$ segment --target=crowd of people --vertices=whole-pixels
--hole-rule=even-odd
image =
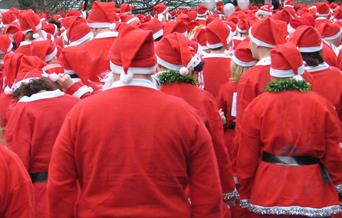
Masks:
[[[313,5],[304,5],[287,0],[275,8],[270,3],[260,7],[248,5],[248,1],[238,0],[236,6],[218,1],[214,10],[201,3],[195,8],[181,8],[173,10],[161,3],[153,7],[153,14],[133,14],[134,7],[128,4],[117,5],[113,2],[94,2],[90,10],[72,10],[51,14],[12,8],[0,14],[0,128],[0,217],[8,218],[127,217],[269,218],[302,217],[342,217],[342,28],[342,3],[317,2]]]

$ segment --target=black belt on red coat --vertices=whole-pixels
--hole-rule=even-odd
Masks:
[[[329,182],[330,178],[329,174],[326,169],[320,161],[319,159],[311,156],[295,156],[297,157],[284,156],[274,155],[266,152],[262,152],[262,161],[274,164],[284,165],[291,166],[311,165],[315,164],[319,164],[322,175],[322,177],[325,182]]]
[[[37,173],[30,173],[30,178],[31,176],[32,183],[36,183],[47,182],[48,180],[48,172],[39,172]]]

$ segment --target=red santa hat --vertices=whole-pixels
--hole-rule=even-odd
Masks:
[[[133,7],[129,4],[121,4],[120,7],[120,13],[128,13],[128,14],[132,13]]]
[[[287,44],[280,45],[273,49],[272,48],[271,55],[271,63],[270,74],[272,77],[281,78],[286,78],[293,77],[296,79],[302,80],[301,76],[304,72],[304,66],[302,57],[296,46],[291,43],[285,43]]]
[[[26,34],[27,32],[32,31],[35,33],[41,29],[42,27],[39,16],[36,14],[31,10],[27,10],[19,14],[19,21],[22,32]]]
[[[258,9],[257,14],[260,13],[262,13],[270,16],[271,15],[272,15],[273,10],[273,6],[270,4],[266,4],[262,6],[261,6],[259,10]]]
[[[162,14],[164,14],[168,12],[169,8],[164,3],[160,3],[156,5],[155,5],[153,9],[155,15]]]
[[[298,27],[304,25],[311,26],[315,26],[315,21],[314,17],[310,14],[305,14],[301,16],[293,19],[294,20],[291,20],[287,27],[288,31],[288,33],[292,34]]]
[[[175,20],[177,21],[169,21],[164,24],[164,36],[168,35],[169,34],[175,32],[181,33],[185,35],[187,35],[188,31],[188,27],[184,21],[180,20]]]
[[[115,3],[113,2],[101,2],[95,1],[92,6],[92,8],[87,19],[88,25],[92,28],[110,28],[114,29],[116,20]]]
[[[227,49],[229,48],[228,44],[231,42],[233,35],[228,26],[223,23],[219,18],[217,18],[209,24],[206,29],[207,45],[208,48],[213,49],[221,47],[225,47]]]
[[[163,25],[158,19],[154,18],[155,19],[151,19],[151,20],[140,25],[139,27],[144,30],[151,30],[153,32],[153,36],[154,40],[155,40],[163,36],[164,32],[163,27]]]
[[[81,17],[81,15],[82,15],[80,11],[75,9],[71,9],[67,11],[65,15],[65,17],[74,16]]]
[[[195,33],[194,35],[194,39],[202,48],[203,49],[208,49],[207,45],[206,30],[207,29],[202,28],[198,28]]]
[[[308,26],[301,26],[296,29],[296,30],[291,36],[289,40],[297,46],[300,52],[308,53],[321,51],[323,46],[321,38],[319,33],[314,27]]]
[[[120,16],[121,22],[122,22],[133,25],[133,24],[140,23],[140,19],[137,17],[132,15],[126,14],[121,14]]]
[[[154,48],[154,42],[152,32],[150,31],[143,30],[133,26],[125,24],[121,24],[119,35],[115,41],[110,51],[110,66],[113,73],[122,75],[120,77],[121,81],[125,83],[129,83],[132,79],[134,74],[154,74],[156,67],[156,58]]]
[[[12,50],[13,46],[12,42],[7,34],[2,34],[4,35],[0,35],[0,54],[6,54]],[[2,63],[0,63],[0,64],[4,64]]]
[[[332,12],[328,4],[324,2],[317,2],[316,5],[317,13],[316,11],[316,16],[321,17],[328,17],[331,13]]]
[[[269,17],[265,19],[257,22],[249,29],[249,36],[252,42],[258,46],[269,48],[273,48],[277,45],[282,44],[286,42],[287,32],[287,26],[285,22],[273,19]]]
[[[4,73],[6,85],[4,92],[7,95],[11,95],[13,92],[13,88],[12,88],[19,68],[21,59],[24,55],[22,53],[18,53],[12,52],[13,53],[8,53],[4,58]]]
[[[236,48],[234,52],[232,57],[232,61],[236,64],[243,67],[250,67],[254,66],[257,62],[257,60],[253,57],[249,44],[248,40],[243,40],[245,41],[240,42],[238,46]]]
[[[243,33],[244,34],[248,33],[248,31],[250,27],[249,23],[247,19],[240,19],[238,23],[236,28],[239,33]]]
[[[279,11],[272,15],[272,18],[278,20],[284,21],[284,22],[288,23],[295,18],[295,11],[291,11],[294,9],[290,8],[286,8]]]
[[[13,13],[13,11],[7,11],[1,14],[3,16],[1,17],[2,23],[5,27],[16,20],[17,18],[17,17],[16,13]]]
[[[42,25],[42,30],[43,30],[48,33],[55,36],[55,34],[56,36],[58,32],[58,28],[55,24],[49,23],[44,22]]]
[[[41,70],[45,65],[45,63],[39,58],[35,56],[26,56],[24,55],[21,59],[20,64],[13,88],[15,90],[21,86],[22,84],[27,83],[31,80],[33,79],[37,79],[42,78],[42,70]]]
[[[47,52],[45,56],[45,62],[49,62],[53,60],[53,59],[57,59],[58,49],[56,45],[52,43],[51,43],[47,50]]]
[[[75,18],[66,31],[66,35],[65,35],[67,40],[65,40],[69,43],[68,46],[74,46],[79,45],[93,38],[93,34],[91,31],[90,27],[85,23],[84,19],[79,17],[77,19],[75,16]]]
[[[319,25],[318,28],[317,28],[320,34],[322,39],[325,40],[334,40],[338,38],[342,35],[342,29],[339,25],[334,23],[328,22],[329,23],[324,23]]]
[[[58,74],[62,74],[64,73],[64,69],[62,65],[56,62],[47,65],[42,68],[42,76],[49,79],[54,82],[56,82],[59,78]]]
[[[192,42],[183,35],[179,33],[172,33],[165,37],[157,43],[156,47],[157,63],[162,66],[168,69],[178,71],[182,75],[186,75],[198,65],[201,61],[199,48],[197,43]]]
[[[5,27],[4,32],[6,34],[12,34],[12,35],[20,31],[21,30],[19,24],[15,22],[13,22],[11,23]]]
[[[197,9],[197,16],[200,17],[204,17],[208,14],[208,10],[206,6],[203,4],[199,4],[198,8]]]

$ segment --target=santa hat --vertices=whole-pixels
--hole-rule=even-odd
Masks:
[[[322,39],[325,40],[334,40],[338,38],[342,35],[342,28],[337,24],[329,22],[330,23],[325,23],[321,24],[318,26],[318,30],[320,34]]]
[[[163,24],[157,19],[153,18],[155,19],[151,19],[151,20],[140,25],[139,27],[144,30],[151,30],[153,32],[153,36],[154,40],[155,40],[163,36],[164,32],[163,28]]]
[[[210,49],[214,49],[222,47],[224,47],[228,50],[228,45],[232,39],[233,35],[228,26],[223,23],[219,18],[217,18],[208,25],[207,24],[206,33],[207,41],[207,45]]]
[[[281,78],[287,78],[292,77],[299,80],[303,80],[301,76],[304,72],[304,66],[302,57],[296,46],[290,43],[285,43],[287,44],[280,45],[275,48],[271,51],[271,63],[270,74],[272,77]]]
[[[188,31],[188,27],[184,21],[180,20],[175,20],[177,21],[169,21],[164,24],[164,36],[168,35],[169,34],[175,32],[181,33],[185,35],[187,35]]]
[[[160,3],[156,5],[153,7],[154,14],[156,15],[160,14],[164,14],[168,12],[169,8],[163,3]]]
[[[289,40],[297,46],[300,52],[308,53],[321,51],[323,46],[322,41],[320,38],[320,34],[319,33],[314,27],[308,26],[301,26],[296,29],[296,30],[291,36]]]
[[[13,93],[13,89],[12,87],[16,78],[20,63],[21,59],[24,55],[21,53],[17,53],[11,52],[13,53],[8,53],[4,58],[4,73],[6,86],[4,90],[4,92],[6,95],[10,95]]]
[[[200,4],[197,9],[197,16],[200,17],[204,17],[208,14],[208,10],[206,6],[204,4]]]
[[[331,10],[328,4],[324,2],[317,2],[316,4],[316,8],[317,10],[316,15],[319,17],[328,17],[332,11]]]
[[[298,27],[304,25],[311,26],[315,26],[315,20],[313,16],[309,14],[305,14],[301,16],[293,19],[294,20],[291,20],[287,27],[288,31],[288,33],[292,34]]]
[[[48,49],[47,48],[47,52],[45,58],[45,62],[49,62],[55,58],[55,59],[57,58],[58,50],[57,46],[52,43],[51,43]]]
[[[156,67],[156,58],[154,48],[154,42],[152,32],[150,31],[143,30],[133,26],[125,24],[122,24],[120,28],[120,32],[118,37],[111,48],[110,53],[110,66],[113,73],[122,75],[120,77],[121,81],[125,83],[129,83],[132,79],[134,74],[154,74]]]
[[[265,19],[257,22],[249,29],[249,36],[252,42],[258,46],[263,47],[269,48],[273,48],[277,45],[282,44],[286,42],[287,32],[287,26],[285,22],[273,19],[269,17]]]
[[[157,61],[159,65],[171,70],[179,71],[180,74],[185,75],[195,68],[201,61],[200,56],[200,51],[197,43],[192,42],[183,35],[179,33],[172,33],[165,37],[157,43],[156,48]]]
[[[79,45],[83,43],[92,39],[93,38],[93,34],[91,31],[89,26],[85,23],[83,18],[75,18],[66,31],[66,35],[65,35],[67,40],[65,40],[69,43],[68,46],[74,46]]]
[[[248,31],[250,27],[249,23],[247,19],[240,19],[238,23],[236,28],[239,33],[243,33],[244,34],[248,33]]]
[[[120,13],[131,13],[133,9],[133,7],[131,5],[127,4],[121,4],[120,7]]]
[[[58,27],[55,24],[49,23],[44,22],[42,25],[42,30],[43,30],[48,33],[52,35],[57,35],[58,31]]]
[[[278,20],[284,21],[284,22],[288,23],[295,18],[295,11],[293,12],[292,10],[294,9],[290,8],[286,8],[279,11],[272,15],[272,18]]]
[[[2,23],[5,27],[16,20],[17,19],[17,15],[11,11],[7,11],[1,14],[3,16],[1,17]]]
[[[254,66],[257,62],[257,61],[253,56],[251,50],[249,46],[249,42],[246,40],[244,40],[237,46],[234,52],[232,57],[232,61],[236,64],[243,67],[250,67]]]
[[[62,65],[56,62],[57,63],[52,63],[47,65],[42,68],[42,76],[49,79],[54,82],[56,82],[59,78],[58,74],[64,74],[64,69]]]
[[[31,80],[33,79],[37,79],[42,78],[42,73],[41,68],[45,67],[45,63],[39,58],[35,56],[26,56],[24,55],[21,59],[20,64],[13,88],[15,90],[21,86],[22,84],[27,83]]]
[[[73,9],[71,9],[67,11],[65,15],[65,17],[73,16],[80,17],[82,16],[81,12],[79,10]]]
[[[132,15],[126,14],[121,14],[120,16],[121,22],[122,22],[133,25],[133,24],[140,23],[140,19],[137,17]]]
[[[113,2],[101,2],[95,1],[92,6],[92,8],[87,19],[88,23],[91,28],[110,28],[114,29],[115,25],[116,18],[115,7],[115,3]]]
[[[6,34],[12,34],[12,35],[20,31],[21,30],[19,24],[15,22],[13,22],[11,23],[5,27],[4,32]]]
[[[269,4],[267,4],[260,7],[260,8],[256,13],[256,15],[260,14],[264,14],[270,16],[272,15],[273,10],[273,6]]]
[[[12,50],[13,46],[12,42],[7,34],[2,34],[4,35],[0,35],[0,54],[6,54]]]
[[[36,14],[31,10],[26,10],[28,11],[25,11],[20,14],[19,15],[19,21],[22,32],[26,34],[27,32],[32,31],[35,33],[41,29],[42,27],[39,16]]]
[[[194,39],[202,48],[203,49],[208,49],[207,45],[206,30],[207,29],[202,28],[198,28],[195,33],[194,35]]]

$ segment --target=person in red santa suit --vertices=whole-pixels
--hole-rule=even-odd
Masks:
[[[200,72],[203,64],[200,57],[200,52],[199,45],[195,42],[189,40],[183,35],[179,33],[172,33],[162,39],[156,46],[156,52],[159,72],[156,77],[161,86],[160,89],[164,93],[182,98],[197,110],[199,115],[203,120],[212,138],[220,174],[222,188],[223,190],[223,199],[230,205],[238,196],[233,179],[231,166],[227,149],[224,144],[222,122],[218,111],[218,107],[216,101],[210,94],[203,90],[199,89],[196,85],[197,83],[195,77],[196,72]]]
[[[217,98],[220,87],[230,78],[231,74],[229,66],[231,60],[229,56],[226,52],[229,48],[229,45],[232,39],[233,34],[230,30],[227,25],[222,22],[219,18],[217,18],[209,24],[206,29],[207,46],[210,50],[210,54],[205,55],[203,58],[204,65],[203,70],[204,89],[211,93],[215,98]]]
[[[305,63],[305,70],[309,73],[310,77],[310,82],[312,85],[312,90],[324,97],[331,102],[334,106],[341,120],[342,120],[342,76],[341,71],[337,68],[328,65],[323,59],[321,55],[322,47],[322,41],[319,33],[315,28],[308,26],[300,26],[291,36],[290,41],[294,43],[298,48],[302,56]]]
[[[238,132],[240,129],[240,122],[242,119],[244,110],[251,101],[256,97],[264,92],[267,85],[270,82],[271,78],[268,72],[269,72],[271,62],[270,59],[270,52],[276,45],[285,43],[287,35],[287,26],[285,22],[277,20],[273,20],[272,18],[267,18],[257,22],[249,29],[250,46],[254,59],[255,57],[258,61],[256,65],[248,70],[240,77],[239,82],[237,86],[237,95],[239,96],[237,100],[236,131]],[[238,142],[238,139],[235,140],[236,147]]]
[[[332,49],[337,57],[342,47],[342,29],[340,25],[336,23],[328,22],[329,23],[324,23],[319,25],[317,28],[317,29],[319,32],[322,40],[324,40]]]
[[[29,176],[26,171],[26,170],[18,156],[11,151],[4,145],[0,145],[0,213],[1,217],[6,218],[32,218],[33,216],[34,202],[33,189],[31,181]],[[2,137],[0,132],[0,141],[2,141]]]
[[[4,90],[5,86],[4,85],[6,81],[3,71],[4,63],[4,57],[6,54],[11,52],[13,48],[13,44],[8,35],[4,34],[5,35],[0,35],[0,95]]]
[[[271,63],[270,74],[273,79],[267,86],[267,91],[253,100],[245,110],[242,123],[243,131],[239,132],[239,148],[237,160],[237,173],[240,184],[241,205],[251,211],[250,217],[328,217],[341,212],[342,208],[339,204],[339,194],[342,194],[342,154],[338,145],[340,136],[339,119],[332,105],[323,98],[311,90],[310,84],[305,81],[301,75],[304,73],[303,59],[294,44],[283,44],[271,51]]]
[[[13,96],[17,99],[18,103],[14,106],[10,112],[5,130],[5,138],[10,148],[19,156],[30,175],[34,187],[35,205],[35,212],[34,217],[48,217],[46,183],[48,179],[48,169],[52,147],[65,117],[69,110],[78,102],[77,98],[67,95],[60,91],[54,83],[46,78],[42,78],[42,73],[39,67],[44,65],[38,57],[30,56],[24,56],[21,60],[19,72],[16,78],[15,89]]]
[[[165,94],[156,89],[151,77],[157,67],[152,32],[139,29],[133,26],[122,24],[119,36],[111,49],[111,68],[116,80],[110,89],[88,98],[79,103],[69,114],[55,143],[49,170],[48,193],[51,217],[222,217],[222,194],[216,160],[210,136],[205,126],[192,107],[180,99]],[[186,190],[190,190],[190,202],[188,194]]]

